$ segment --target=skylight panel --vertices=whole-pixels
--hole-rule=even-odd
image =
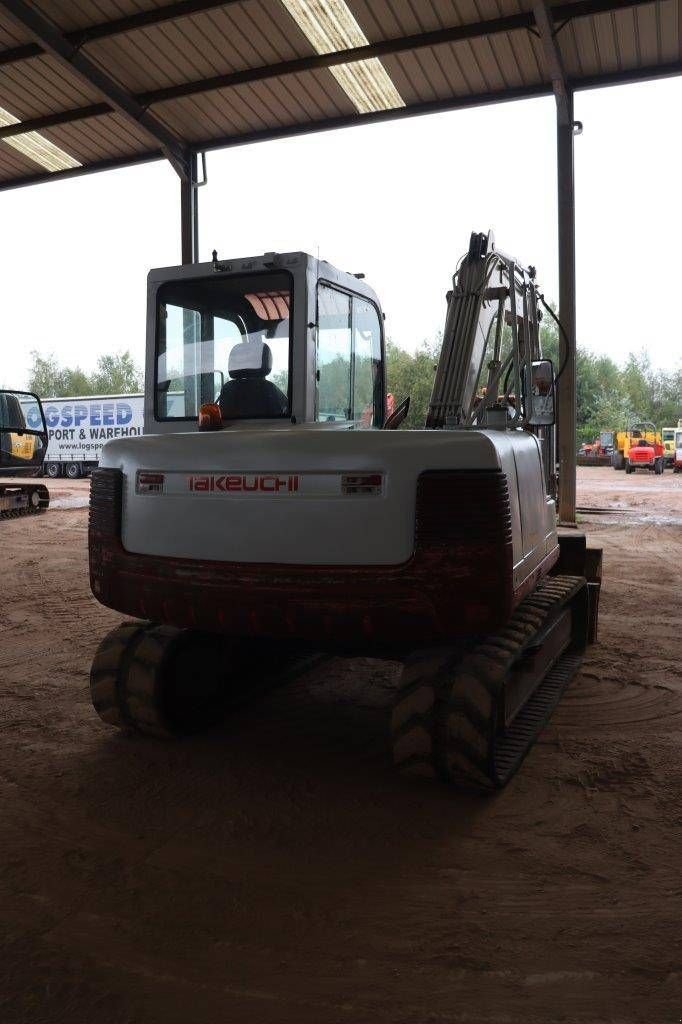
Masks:
[[[54,172],[76,168],[81,166],[80,162],[36,131],[33,131],[6,138],[2,141],[48,171]],[[11,114],[0,106],[0,127],[21,123],[20,119]]]
[[[368,45],[368,40],[344,0],[281,0],[284,5],[318,53],[323,54]],[[405,107],[405,103],[379,59],[372,59],[330,67],[330,71],[360,113],[368,113]]]

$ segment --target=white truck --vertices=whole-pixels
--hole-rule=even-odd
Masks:
[[[65,476],[73,480],[87,475],[98,466],[103,446],[109,440],[138,436],[143,433],[143,420],[144,394],[126,394],[122,395],[98,395],[52,398],[42,401],[48,433],[48,448],[43,469],[44,475],[54,479]]]

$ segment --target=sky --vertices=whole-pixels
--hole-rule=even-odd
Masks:
[[[208,154],[208,184],[200,190],[200,256],[207,260],[215,247],[221,258],[247,257],[268,251],[305,250],[346,270],[363,273],[378,294],[386,316],[387,336],[404,348],[413,349],[444,326],[445,295],[471,232],[493,230],[499,248],[538,269],[539,283],[549,301],[558,297],[557,270],[555,109],[553,98],[543,98],[282,140]],[[180,262],[179,183],[168,164],[158,163],[0,193],[1,384],[14,387],[25,385],[33,351],[55,355],[62,364],[92,370],[99,356],[129,349],[139,365],[144,363],[147,270]],[[630,351],[648,352],[654,365],[670,369],[682,359],[678,326],[671,313],[676,308],[677,285],[664,302],[649,282],[663,280],[662,269],[675,266],[682,227],[680,180],[682,165],[682,78],[578,93],[574,112],[585,128],[576,141],[577,208],[578,342],[622,363]]]

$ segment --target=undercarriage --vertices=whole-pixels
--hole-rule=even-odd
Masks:
[[[586,549],[583,536],[560,537],[561,557],[555,574],[545,577],[517,607],[503,628],[483,637],[458,638],[454,644],[415,650],[400,656],[404,665],[390,722],[393,761],[405,775],[440,779],[455,786],[490,791],[504,787],[518,769],[580,665],[586,645],[596,639],[602,553]],[[90,680],[92,701],[98,714],[108,725],[162,739],[171,739],[202,731],[221,722],[228,713],[275,687],[285,685],[310,667],[311,661],[326,657],[298,642],[252,643],[202,631],[143,621],[125,622],[102,640],[92,665]]]
[[[49,505],[49,493],[47,488],[44,484],[36,483],[14,482],[10,483],[0,483],[0,519],[16,518],[24,515],[35,514],[46,510]]]

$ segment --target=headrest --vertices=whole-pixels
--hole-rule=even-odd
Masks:
[[[262,341],[250,341],[237,344],[230,351],[228,366],[229,376],[233,378],[258,377],[266,377],[272,370],[272,355],[270,347]]]

